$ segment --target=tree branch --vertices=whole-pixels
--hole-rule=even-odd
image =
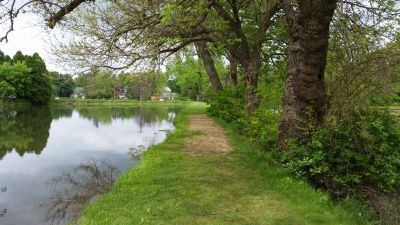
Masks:
[[[54,28],[56,24],[64,18],[64,16],[70,13],[74,10],[80,5],[85,2],[93,2],[96,0],[72,0],[69,4],[63,7],[56,13],[48,19],[48,26],[52,29]]]
[[[291,30],[293,29],[296,13],[294,8],[296,5],[297,4],[293,3],[293,0],[282,0],[282,7],[285,13],[286,19],[286,21],[288,25]]]

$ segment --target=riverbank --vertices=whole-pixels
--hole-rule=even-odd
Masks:
[[[152,106],[156,107],[161,106],[170,107],[179,107],[187,105],[193,101],[168,100],[170,101],[154,101],[122,100],[114,100],[92,99],[83,99],[67,98],[63,98],[58,100],[52,99],[48,105],[44,105],[40,106],[55,108],[74,108],[98,106],[113,107],[136,106]],[[16,100],[14,101],[0,102],[0,110],[5,109],[18,109],[36,106],[24,100]]]
[[[176,129],[162,144],[154,146],[146,152],[138,167],[129,170],[117,180],[110,192],[102,196],[94,203],[89,205],[83,212],[78,224],[89,225],[116,224],[234,224],[369,224],[362,212],[358,210],[354,202],[345,201],[338,205],[333,205],[326,194],[316,191],[305,182],[294,179],[285,171],[275,167],[266,153],[262,153],[236,132],[235,128],[223,122],[219,121],[232,149],[230,153],[220,153],[210,152],[199,154],[194,154],[188,150],[192,149],[190,145],[190,140],[200,137],[203,133],[189,130],[191,115],[204,114],[206,105],[197,103],[190,103],[176,118]]]
[[[50,103],[51,106],[64,106],[68,107],[83,106],[137,106],[144,105],[149,106],[153,105],[158,106],[158,105],[173,106],[182,106],[187,104],[191,102],[189,101],[170,100],[166,101],[148,101],[128,100],[116,99],[118,100],[100,99],[88,99],[68,98],[63,98],[56,100],[52,100]]]

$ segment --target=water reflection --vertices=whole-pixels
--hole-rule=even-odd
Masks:
[[[92,121],[95,126],[104,125],[110,124],[116,118],[124,120],[125,119],[129,119],[136,115],[134,119],[141,128],[146,124],[148,124],[162,121],[166,119],[172,122],[173,118],[168,114],[175,114],[177,109],[176,108],[158,107],[138,107],[132,108],[104,107],[101,108],[96,108],[94,111],[93,108],[81,108],[77,109],[81,117]]]
[[[68,118],[72,117],[73,111],[73,109],[69,108],[55,108],[57,109],[52,109],[52,116],[53,120],[58,120],[64,118]]]
[[[7,211],[7,209],[5,208],[0,208],[0,217],[4,217]],[[7,187],[0,187],[0,194],[3,193],[7,191]]]
[[[164,140],[168,130],[173,129],[173,120],[178,109],[165,107],[110,107],[68,108],[50,108],[43,107],[0,111],[0,224],[11,225],[42,224],[65,224],[65,220],[79,213],[81,207],[95,196],[105,191],[119,173],[137,164],[140,157],[147,148]],[[107,159],[107,163],[99,162],[98,159]],[[82,163],[82,159],[94,159]]]
[[[93,159],[84,162],[69,172],[65,172],[60,176],[53,177],[47,184],[52,189],[52,194],[48,202],[41,206],[47,209],[46,221],[48,221],[52,224],[59,224],[67,222],[76,222],[76,220],[79,216],[82,208],[95,197],[110,190],[111,187],[116,178],[122,173],[108,161],[104,159],[100,161]]]
[[[40,154],[46,146],[49,135],[49,131],[52,118],[50,109],[47,107],[41,107],[34,110],[26,109],[15,111],[5,111],[0,113],[0,160],[8,153],[14,150],[22,157],[25,153],[31,153]]]
[[[0,111],[0,161],[6,154],[15,150],[21,157],[26,153],[31,153],[40,154],[46,146],[52,120],[58,120],[64,118],[71,118],[74,110],[67,108],[58,108],[50,110],[50,107],[40,107],[34,108],[26,107],[21,109],[9,111]],[[139,131],[142,132],[143,127],[149,124],[158,123],[163,121],[172,122],[178,109],[174,108],[160,107],[137,107],[133,108],[113,107],[94,107],[90,108],[82,108],[76,109],[80,117],[92,121],[95,127],[99,128],[99,125],[104,125],[111,124],[114,119],[130,119],[134,118],[139,127]]]

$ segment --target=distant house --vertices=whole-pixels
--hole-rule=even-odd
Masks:
[[[152,96],[150,97],[151,101],[163,101],[164,99],[163,100],[162,96]]]
[[[72,98],[85,98],[84,88],[82,87],[76,87],[71,95]]]
[[[165,100],[173,100],[174,94],[173,92],[172,94],[172,90],[168,87],[164,87],[161,92],[161,97]]]
[[[125,87],[124,89],[120,89],[120,91],[118,93],[118,98],[121,99],[127,99],[127,90]]]
[[[118,96],[119,99],[127,99],[127,98],[125,94],[126,93],[120,93]]]
[[[173,100],[175,95],[169,87],[165,87],[160,91],[160,95],[156,96],[152,96],[150,97],[151,101],[160,101],[169,100]]]

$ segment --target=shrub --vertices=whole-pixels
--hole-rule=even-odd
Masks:
[[[241,122],[245,116],[244,106],[245,108],[244,94],[243,90],[239,89],[239,90],[226,89],[226,90],[220,92],[213,97],[208,110],[209,115],[220,118],[228,122],[232,122],[241,123]]]
[[[279,111],[273,108],[262,105],[254,112],[250,115],[246,113],[244,108],[245,106],[244,94],[243,90],[224,90],[214,96],[208,109],[208,113],[212,116],[217,117],[237,125],[241,133],[246,136],[253,142],[259,144],[266,149],[276,148],[275,147],[277,140],[278,124],[280,117]]]
[[[265,149],[272,149],[276,147],[277,140],[278,134],[278,123],[280,118],[280,114],[278,111],[265,107],[261,107],[252,114],[242,121],[241,126],[242,131],[245,135],[249,137],[251,141],[259,144]]]
[[[282,154],[281,159],[285,164],[299,176],[308,178],[313,184],[326,189],[340,196],[356,192],[357,188],[365,186],[372,187],[387,192],[400,189],[400,125],[392,115],[387,111],[376,109],[368,109],[353,112],[341,121],[331,118],[326,123],[324,127],[314,132],[311,140],[305,143],[301,143],[294,141],[290,143],[290,150]]]

